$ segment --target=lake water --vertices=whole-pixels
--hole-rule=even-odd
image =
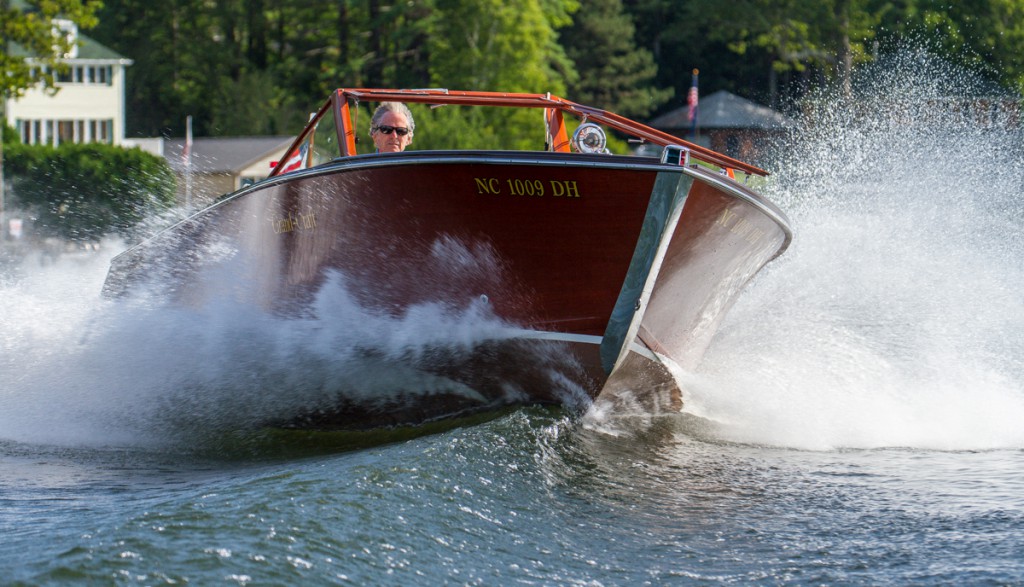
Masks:
[[[412,438],[373,439],[358,447],[350,437],[209,433],[252,405],[253,355],[267,365],[310,339],[262,340],[259,321],[239,331],[229,308],[182,312],[121,306],[98,298],[111,245],[100,255],[43,266],[30,262],[0,278],[0,584],[447,584],[524,585],[805,584],[1024,584],[1024,141],[1021,133],[949,115],[941,98],[972,83],[964,74],[906,63],[872,83],[857,115],[837,107],[819,113],[814,128],[790,140],[767,189],[795,221],[796,239],[790,251],[756,279],[736,304],[698,371],[681,375],[687,408],[678,416],[599,415],[535,408],[512,410],[491,420]],[[438,317],[421,317],[424,338],[437,328]],[[406,340],[418,324],[401,323]]]
[[[3,537],[0,562],[6,582],[130,584],[499,584],[617,585],[796,583],[831,584],[1019,584],[1024,576],[1024,454],[1020,450],[936,451],[912,448],[812,451],[717,442],[696,438],[684,420],[663,423],[629,439],[608,436],[555,413],[526,408],[485,424],[383,446],[331,455],[282,458],[203,458],[132,449],[87,449],[6,443],[0,446],[0,531]]]

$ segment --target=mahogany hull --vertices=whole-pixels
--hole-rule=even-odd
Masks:
[[[370,377],[399,370],[424,376],[402,378],[377,396],[348,388],[324,389],[316,402],[296,408],[270,424],[301,427],[353,429],[417,423],[525,402],[557,402],[584,405],[607,389],[610,374],[620,366],[664,371],[665,361],[691,368],[700,357],[722,315],[751,276],[789,243],[790,233],[782,212],[732,181],[686,167],[644,158],[552,153],[424,152],[352,157],[304,171],[279,176],[236,193],[115,258],[104,291],[109,296],[125,295],[154,282],[178,304],[199,304],[223,296],[283,318],[307,318],[325,310],[322,291],[338,285],[363,315],[399,321],[425,309],[448,316],[476,316],[468,332],[416,341],[414,352],[368,346],[358,352]]]

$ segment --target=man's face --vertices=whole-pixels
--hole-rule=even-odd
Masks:
[[[412,136],[407,132],[402,136],[403,131],[409,131],[408,120],[404,114],[388,111],[383,116],[373,133],[372,137],[378,152],[401,152],[412,142]]]

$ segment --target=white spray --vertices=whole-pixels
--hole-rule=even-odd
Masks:
[[[159,445],[249,427],[331,401],[338,389],[379,400],[398,390],[423,395],[444,392],[476,397],[475,390],[413,368],[398,368],[439,347],[455,352],[470,349],[480,341],[511,337],[518,331],[494,317],[486,299],[474,299],[460,305],[428,303],[412,306],[399,316],[365,310],[350,296],[344,275],[332,273],[318,292],[308,317],[280,317],[226,296],[208,298],[202,305],[186,307],[163,302],[158,294],[109,301],[99,295],[111,254],[124,248],[108,242],[101,253],[83,260],[62,259],[44,267],[30,257],[0,285],[0,329],[4,334],[0,346],[0,439],[36,443],[100,445]],[[495,271],[488,257],[446,241],[435,250],[440,266],[453,266],[460,271]]]
[[[710,420],[716,437],[731,441],[815,449],[897,447],[960,450],[1024,447],[1024,138],[1024,130],[998,109],[961,108],[954,100],[975,89],[975,79],[917,52],[908,52],[861,83],[870,92],[853,101],[834,100],[816,112],[808,127],[788,140],[769,193],[792,217],[796,238],[788,253],[762,273],[734,306],[698,373],[685,377],[687,412]]]

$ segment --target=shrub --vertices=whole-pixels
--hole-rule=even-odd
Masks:
[[[95,241],[110,233],[131,238],[133,228],[148,216],[172,206],[175,200],[175,182],[173,173],[165,160],[136,148],[129,149],[105,144],[63,144],[58,147],[10,144],[5,145],[4,158],[5,172],[11,184],[12,204],[31,214],[36,232],[41,236],[52,236],[74,241]]]

